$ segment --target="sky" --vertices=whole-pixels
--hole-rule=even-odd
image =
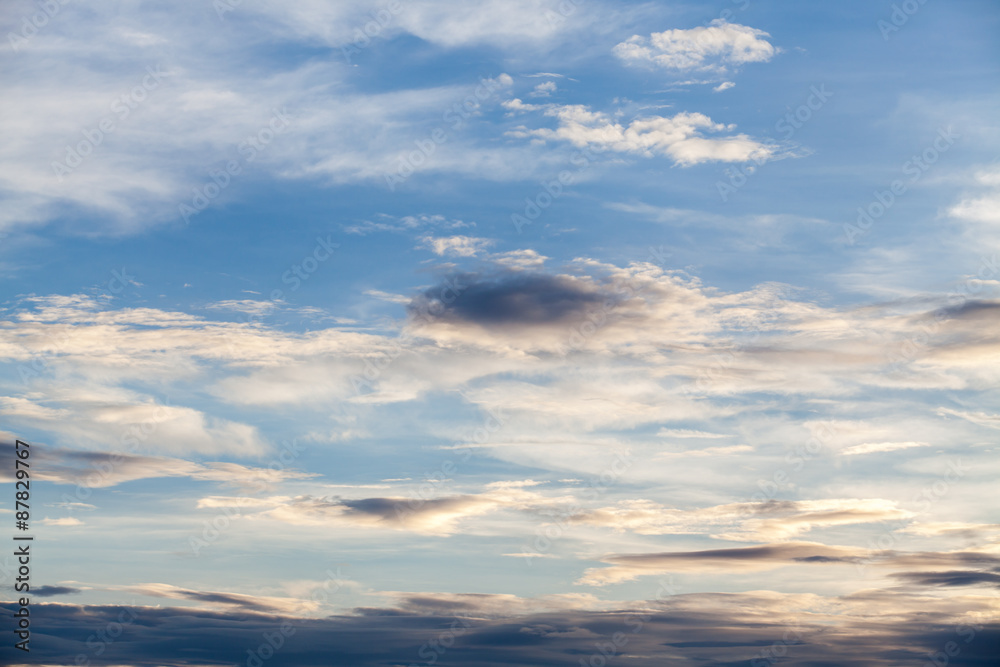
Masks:
[[[30,665],[202,666],[435,665],[993,665],[1000,650],[1000,400],[1000,5],[991,0],[642,2],[595,0],[7,1],[0,8],[0,309],[0,510],[12,537],[32,535],[30,591],[17,593],[13,545],[0,558],[5,617],[31,602],[31,652],[20,650],[6,621],[0,663]],[[16,439],[30,445],[30,530],[15,528]]]

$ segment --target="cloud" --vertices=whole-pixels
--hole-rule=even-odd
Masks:
[[[182,459],[146,456],[122,452],[82,451],[45,447],[35,452],[32,456],[45,464],[33,476],[46,481],[62,484],[82,485],[91,488],[108,488],[136,480],[170,477],[186,477],[194,480],[219,482],[233,486],[264,489],[283,481],[317,477],[315,473],[300,472],[291,468],[255,468],[227,462],[198,463]],[[0,448],[0,462],[9,463],[0,473],[0,480],[13,481],[13,448]],[[53,525],[76,525],[83,523],[73,518],[52,520]],[[72,503],[72,509],[93,509],[92,505]]]
[[[749,572],[769,570],[791,565],[814,564],[844,564],[858,562],[863,551],[841,547],[832,547],[816,543],[802,542],[788,542],[779,544],[688,552],[673,552],[603,557],[603,562],[609,563],[613,567],[588,569],[577,583],[599,586],[633,580],[641,576],[649,576],[673,572]]]
[[[739,24],[731,24],[722,19],[716,19],[707,26],[690,29],[675,29],[651,34],[648,38],[636,35],[614,47],[615,55],[628,64],[652,64],[662,68],[680,71],[700,71],[725,72],[748,63],[769,61],[778,51],[767,39],[770,35],[763,31]]]
[[[536,85],[530,95],[533,97],[548,97],[557,90],[557,84],[553,81],[549,81]]]
[[[993,572],[959,570],[957,571],[933,572],[910,572],[894,573],[890,575],[895,578],[902,579],[911,584],[924,587],[957,587],[989,585],[1000,589],[1000,574]]]
[[[1000,628],[995,621],[995,602],[983,596],[956,596],[951,599],[882,591],[837,598],[770,592],[689,595],[685,591],[659,599],[620,603],[613,609],[590,609],[591,598],[557,599],[521,600],[499,595],[465,596],[412,593],[398,596],[399,607],[365,608],[357,614],[309,618],[281,613],[264,613],[235,604],[218,604],[216,609],[142,606],[132,607],[43,603],[32,606],[32,620],[62,641],[31,645],[38,664],[59,664],[68,655],[93,655],[85,641],[97,628],[108,627],[124,618],[137,619],[127,627],[128,641],[103,643],[102,661],[146,667],[245,663],[248,655],[282,627],[294,629],[294,641],[286,641],[269,662],[276,665],[366,667],[415,663],[422,659],[417,652],[436,637],[444,640],[424,654],[438,657],[440,663],[500,667],[517,664],[550,666],[573,664],[592,655],[603,657],[599,646],[619,631],[626,640],[615,651],[637,667],[653,667],[682,656],[704,664],[744,664],[777,645],[797,664],[810,667],[833,664],[918,664],[953,640],[960,648],[962,665],[985,667],[995,662],[995,647],[1000,638]],[[0,646],[0,660],[16,663],[13,645]],[[13,614],[17,605],[4,603],[4,613]],[[955,633],[962,624],[968,631]]]
[[[542,255],[533,249],[522,249],[504,253],[494,254],[490,256],[490,260],[494,263],[512,270],[540,270],[544,265],[545,261],[551,258]]]
[[[672,429],[662,428],[657,433],[657,437],[684,438],[682,439],[693,438],[702,438],[715,439],[732,437],[728,435],[688,429]]]
[[[74,517],[66,517],[54,519],[50,519],[49,517],[45,517],[39,522],[43,525],[52,526],[76,526],[83,525],[84,522]]]
[[[704,534],[719,539],[742,541],[772,541],[789,539],[819,528],[907,519],[915,515],[899,508],[894,502],[878,499],[833,499],[790,501],[770,501],[758,503],[732,503],[702,508],[684,509],[667,508],[650,500],[633,500],[622,501],[616,506],[578,512],[569,518],[570,523],[606,527],[648,535],[679,534]]]
[[[713,90],[715,92],[721,92],[729,89],[734,87],[736,83],[729,81],[725,81],[714,87]]]
[[[230,498],[218,496],[201,500],[198,506],[256,508],[262,511],[248,516],[253,518],[274,520],[297,525],[313,525],[338,524],[372,528],[408,531],[428,535],[447,536],[459,532],[465,519],[505,510],[524,511],[536,511],[541,507],[551,506],[560,501],[525,489],[538,484],[531,481],[490,483],[480,494],[460,494],[430,498],[419,495],[410,496],[353,498],[302,496],[291,498],[276,497],[265,499]]]
[[[222,609],[234,607],[249,611],[268,613],[282,613],[287,614],[306,613],[320,608],[317,602],[310,600],[249,595],[245,594],[195,590],[162,583],[148,583],[125,586],[117,586],[112,590],[120,590],[136,595],[181,600],[194,601],[209,609]]]
[[[603,294],[587,281],[567,276],[555,276],[537,273],[515,272],[489,277],[470,274],[457,276],[450,280],[426,291],[411,305],[411,313],[433,313],[436,321],[478,325],[486,327],[523,327],[542,326],[571,321],[611,296]],[[456,292],[457,296],[451,299],[448,290]]]
[[[958,203],[948,209],[948,214],[953,217],[976,223],[991,224],[1000,223],[1000,166],[993,165],[975,173],[974,180],[981,190],[986,190],[978,195],[971,195],[964,198]]]
[[[1000,524],[982,524],[963,522],[916,522],[902,529],[901,532],[915,535],[933,537],[959,537],[972,540],[979,539],[988,539],[991,534],[1000,532]]]
[[[878,443],[864,443],[852,446],[841,450],[840,454],[846,456],[851,456],[875,453],[881,453],[913,448],[918,447],[926,447],[929,443],[917,442],[882,442]]]
[[[345,226],[344,231],[350,234],[365,235],[380,232],[389,232],[402,233],[426,229],[447,230],[463,229],[476,226],[476,222],[468,222],[460,220],[451,220],[439,215],[418,215],[398,217],[382,214],[374,220],[366,220],[361,223]]]
[[[495,243],[495,240],[458,235],[449,237],[436,237],[426,236],[421,239],[423,248],[427,248],[439,256],[446,255],[452,257],[473,257],[482,252]]]
[[[584,105],[552,105],[544,114],[557,118],[558,128],[527,129],[523,127],[507,133],[514,137],[534,137],[549,141],[566,141],[580,148],[621,153],[631,153],[649,157],[658,155],[671,158],[678,166],[690,166],[707,162],[744,162],[752,159],[763,160],[773,157],[779,149],[776,145],[756,141],[745,134],[716,138],[705,137],[705,133],[732,132],[736,126],[717,123],[702,113],[681,112],[671,117],[655,116],[635,118],[625,126],[600,112],[594,112]]]
[[[62,595],[78,594],[82,592],[82,589],[64,586],[58,586],[42,585],[44,586],[32,587],[31,594],[35,597],[52,597]]]

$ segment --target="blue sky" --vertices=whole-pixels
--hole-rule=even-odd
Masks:
[[[917,662],[957,640],[956,664],[987,664],[997,638],[1000,515],[996,507],[1000,185],[999,13],[994,2],[695,3],[516,0],[359,2],[71,3],[8,2],[1,11],[5,141],[0,155],[1,433],[32,442],[36,661],[4,645],[4,660],[47,665],[82,655],[94,665],[250,664],[266,633],[291,624],[268,664],[477,664],[596,664],[608,640],[618,663],[804,664]],[[137,619],[98,653],[85,637],[115,623],[124,605]]]

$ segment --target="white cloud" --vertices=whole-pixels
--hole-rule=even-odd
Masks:
[[[974,178],[977,184],[988,191],[984,194],[969,196],[947,210],[950,216],[976,223],[1000,224],[1000,166],[993,166],[975,173]]]
[[[532,97],[548,97],[557,90],[557,84],[553,81],[548,81],[543,83],[542,83],[535,86],[531,94]]]
[[[49,526],[76,526],[83,525],[84,522],[73,517],[66,517],[55,519],[51,519],[46,517],[40,521],[41,524]]]
[[[840,452],[843,456],[849,456],[876,453],[888,452],[918,447],[926,447],[929,443],[915,442],[880,442],[878,443],[864,443],[852,446],[845,449]]]
[[[614,47],[614,54],[629,64],[646,63],[673,70],[715,71],[723,72],[730,68],[735,69],[747,63],[769,61],[778,51],[766,38],[771,36],[763,31],[739,24],[731,24],[722,19],[716,19],[707,26],[690,29],[675,29],[651,34],[648,38],[636,35]]]
[[[422,247],[429,249],[437,255],[441,256],[446,255],[452,257],[473,257],[482,252],[495,243],[496,241],[489,239],[457,235],[449,237],[436,237],[426,236],[422,238]]]
[[[511,136],[538,137],[547,140],[567,141],[578,147],[626,153],[634,153],[649,157],[660,155],[670,157],[679,166],[689,166],[710,161],[743,162],[752,159],[767,159],[774,155],[777,149],[775,145],[759,142],[744,134],[715,138],[705,137],[705,133],[732,132],[736,126],[716,123],[704,114],[683,112],[670,117],[654,116],[634,119],[625,126],[602,113],[594,112],[582,105],[551,106],[545,113],[558,119],[557,129],[523,129],[512,131]]]

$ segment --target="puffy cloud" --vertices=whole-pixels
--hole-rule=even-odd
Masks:
[[[769,61],[778,51],[766,38],[771,36],[763,31],[739,24],[731,24],[722,19],[716,19],[707,26],[690,29],[675,29],[651,34],[648,38],[636,35],[614,47],[614,54],[628,64],[646,63],[669,69],[683,71],[711,71],[724,72],[728,69],[736,69],[747,63]]]
[[[595,112],[582,105],[550,106],[544,114],[557,118],[557,129],[533,129],[522,128],[508,132],[510,136],[535,137],[547,140],[567,141],[580,148],[586,147],[592,150],[639,154],[648,157],[659,155],[668,157],[681,166],[689,166],[706,162],[744,162],[752,159],[763,160],[775,156],[778,146],[757,141],[744,134],[715,138],[706,137],[705,133],[733,132],[736,125],[717,123],[702,113],[681,112],[671,117],[655,116],[635,118],[625,126],[600,112]]]
[[[495,243],[495,240],[458,235],[449,237],[436,237],[426,236],[422,238],[422,247],[427,248],[439,256],[446,255],[452,257],[473,257],[482,252]]]
[[[994,166],[977,172],[974,176],[975,183],[980,186],[981,194],[967,196],[948,210],[949,215],[974,223],[983,223],[987,224],[1000,223],[1000,166]]]

